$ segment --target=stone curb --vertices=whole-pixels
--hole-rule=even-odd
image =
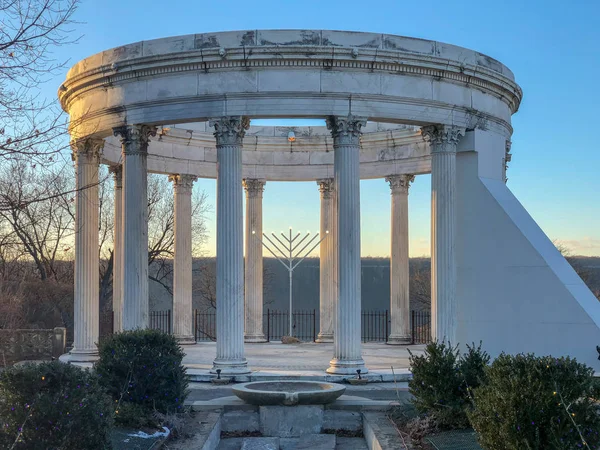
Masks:
[[[406,442],[406,446],[402,447],[402,443],[398,432],[386,414],[379,412],[362,412],[363,422],[363,428],[364,438],[370,450],[413,450],[414,448],[410,442]]]

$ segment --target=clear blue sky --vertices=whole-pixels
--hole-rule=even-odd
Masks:
[[[180,0],[161,2],[134,0],[85,0],[75,18],[83,23],[74,28],[84,35],[78,44],[61,49],[57,56],[74,62],[102,50],[132,42],[175,35],[243,29],[304,28],[381,32],[442,41],[480,51],[501,61],[513,71],[525,94],[519,112],[513,116],[513,160],[508,173],[508,185],[550,238],[562,240],[575,254],[600,255],[600,148],[598,110],[600,99],[598,82],[600,70],[600,1],[596,0],[523,0],[481,1],[431,0],[427,2],[397,0],[328,2],[312,0],[271,0],[211,2]],[[315,183],[267,183],[264,202],[264,226],[266,231],[278,231],[289,227],[317,231],[319,222],[319,194]],[[390,219],[389,188],[383,180],[362,181],[362,256],[389,256],[389,225]],[[430,213],[430,176],[419,176],[410,190],[410,232],[411,256],[429,255]],[[197,185],[208,192],[210,201],[214,206],[216,186],[213,180],[201,180]],[[214,252],[214,214],[209,217],[211,237],[207,250]],[[49,83],[48,95],[54,95],[63,76]]]

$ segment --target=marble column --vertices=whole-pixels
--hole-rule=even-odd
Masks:
[[[333,342],[333,335],[334,329],[333,325],[334,307],[335,303],[334,298],[336,291],[334,284],[333,269],[333,263],[335,258],[333,241],[334,237],[333,223],[332,219],[336,212],[334,206],[334,180],[331,178],[317,181],[321,195],[320,216],[320,236],[325,239],[320,243],[320,324],[319,331],[316,343],[329,343]]]
[[[192,194],[193,183],[198,179],[195,175],[178,174],[169,176],[169,180],[173,182],[174,188],[174,245],[175,249],[173,273],[173,334],[181,345],[195,344],[195,339],[193,327],[192,290]]]
[[[456,296],[456,264],[455,249],[456,227],[456,151],[458,142],[466,130],[453,126],[435,125],[422,128],[422,134],[430,144],[432,160],[432,172],[431,181],[432,185],[431,220],[431,290],[432,338],[441,342],[445,341],[456,345],[456,334],[457,326],[456,315],[457,311]]]
[[[149,138],[156,135],[156,127],[137,124],[120,127],[113,129],[115,136],[121,136],[122,148],[123,172],[123,314],[122,326],[124,330],[130,330],[148,327],[149,308],[148,289],[148,222],[147,177],[147,159]]]
[[[110,166],[110,171],[113,175],[114,181],[114,231],[113,266],[113,292],[112,296],[113,310],[113,331],[118,332],[122,331],[123,327],[122,317],[123,319],[123,227],[122,204],[122,165]]]
[[[393,345],[404,345],[411,344],[409,286],[409,241],[408,218],[408,193],[410,184],[414,179],[414,175],[396,175],[385,177],[391,188],[391,247],[390,270],[390,289],[391,297],[390,302],[391,328],[387,343]]]
[[[73,141],[72,148],[76,171],[75,249],[74,290],[74,341],[69,360],[73,362],[94,361],[98,356],[97,344],[99,335],[99,203],[98,187],[99,155],[104,143],[103,139],[85,139]]]
[[[250,373],[244,354],[244,320],[243,226],[242,157],[243,138],[249,126],[249,118],[240,116],[233,116],[210,120],[210,125],[214,127],[217,151],[217,240],[216,247],[217,257],[216,308],[217,330],[216,357],[214,361],[212,373],[221,368],[223,376]]]
[[[243,184],[246,194],[245,262],[245,331],[244,338],[245,342],[254,343],[268,342],[263,332],[263,246],[261,241],[263,232],[262,223],[262,202],[264,188],[266,181],[261,179],[244,179]]]
[[[366,119],[348,115],[347,117],[337,116],[327,117],[327,126],[331,131],[334,142],[334,168],[337,216],[336,234],[337,246],[337,264],[338,296],[336,304],[336,317],[334,323],[334,355],[326,372],[336,374],[355,374],[357,369],[368,372],[361,355],[361,270],[360,247],[360,175],[359,171],[360,161],[360,138],[362,126],[366,125]]]

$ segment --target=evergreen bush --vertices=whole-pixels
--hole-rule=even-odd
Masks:
[[[28,364],[18,367],[14,366],[0,373],[0,448],[9,449],[45,450],[50,449],[73,450],[85,450],[110,449],[110,433],[112,425],[112,410],[111,401],[99,384],[94,372],[55,361],[41,364]]]
[[[447,429],[468,427],[469,423],[466,412],[471,406],[471,391],[482,383],[485,377],[484,367],[489,363],[489,355],[481,349],[481,344],[477,347],[467,345],[468,352],[461,356],[458,350],[458,346],[454,347],[447,343],[434,341],[427,345],[423,355],[415,355],[410,352],[410,366],[413,377],[409,384],[409,390],[413,397],[412,401],[418,412],[431,416],[438,427]]]
[[[516,449],[549,450],[596,449],[600,448],[600,412],[597,404],[592,397],[598,393],[593,369],[570,358],[537,357],[531,354],[514,356],[501,354],[487,370],[487,382],[474,391],[475,407],[469,414],[469,418],[478,435],[481,445],[487,450],[509,450]]]
[[[100,357],[95,366],[101,382],[115,401],[115,420],[119,423],[138,426],[143,425],[145,421],[152,422],[153,413],[157,411],[164,414],[181,412],[187,394],[188,380],[185,368],[182,364],[184,353],[173,336],[157,330],[146,329],[116,333],[101,341],[99,345],[99,353]]]

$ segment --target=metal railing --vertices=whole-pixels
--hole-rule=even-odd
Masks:
[[[294,311],[292,315],[292,336],[304,342],[314,342],[316,339],[317,328],[316,327],[316,310]],[[267,341],[276,340],[281,340],[283,336],[287,336],[289,327],[289,311],[268,310],[263,314],[264,328],[266,335]]]
[[[390,331],[390,324],[391,318],[388,310],[382,311],[361,311],[361,341],[366,342],[387,342]],[[292,322],[293,336],[305,342],[315,342],[318,333],[317,322],[317,313],[315,309],[295,311],[292,315]],[[263,330],[268,341],[276,341],[287,335],[289,319],[289,311],[267,310],[263,315]],[[216,310],[194,310],[194,335],[196,341],[216,341]],[[427,311],[412,311],[411,312],[411,344],[426,344],[431,342],[431,313]],[[149,328],[161,330],[166,333],[172,334],[172,314],[170,309],[163,311],[150,311],[149,316]],[[114,317],[112,310],[100,314],[100,339],[113,333]]]
[[[363,342],[387,342],[389,334],[390,320],[388,310],[383,311],[361,311],[361,338]]]
[[[151,311],[149,314],[149,329],[157,329],[162,331],[170,335],[172,331],[171,324],[171,310],[167,310],[163,311]]]
[[[426,344],[431,342],[431,313],[428,311],[416,311],[412,310],[411,313],[411,328],[412,344]]]

